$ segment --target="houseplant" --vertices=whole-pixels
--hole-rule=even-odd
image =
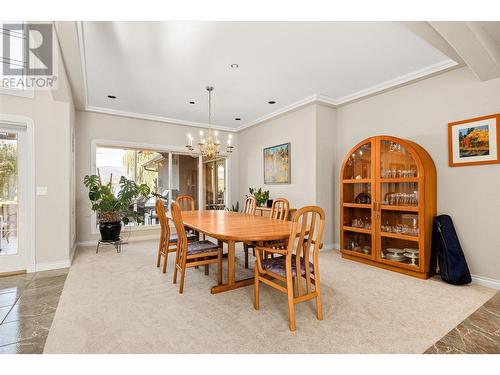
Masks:
[[[259,190],[253,188],[249,188],[249,190],[250,194],[254,196],[256,200],[256,202],[258,206],[265,206],[269,197],[269,191],[263,191],[262,188],[257,189]]]
[[[112,190],[111,177],[108,184],[103,185],[99,176],[95,175],[86,175],[84,178],[84,185],[88,188],[89,192],[88,196],[92,204],[91,209],[96,212],[102,241],[113,241],[119,239],[121,230],[121,222],[127,224],[132,220],[140,222],[141,218],[133,209],[134,200],[141,196],[147,198],[150,193],[150,188],[145,184],[139,184],[122,176],[119,181],[120,189],[116,195]]]

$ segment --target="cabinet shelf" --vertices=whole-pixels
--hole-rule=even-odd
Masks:
[[[419,210],[419,206],[406,206],[388,205],[381,205],[381,210],[396,211],[403,211],[418,212]]]
[[[372,234],[372,229],[361,228],[357,227],[348,226],[344,226],[343,229],[343,230],[348,231],[355,232],[359,233]]]
[[[349,203],[343,203],[343,207],[358,208],[362,208],[371,209],[372,207],[372,205],[371,204],[367,204]]]
[[[365,139],[353,147],[346,156],[341,170],[340,209],[340,245],[342,257],[389,270],[421,278],[429,278],[432,226],[433,219],[436,214],[436,169],[431,157],[422,147],[410,141],[388,136],[376,136]],[[403,249],[408,248],[418,249],[419,255],[418,264],[413,265],[409,262],[399,262],[388,259],[384,255],[389,248]],[[400,233],[384,232],[382,228],[392,230],[386,226],[418,228],[418,236]],[[395,175],[408,175],[412,170],[417,177],[382,178],[382,174],[387,177],[386,171],[391,171]],[[354,245],[364,248],[369,247],[371,251],[370,255],[351,250]],[[367,223],[371,222],[371,229],[352,227],[350,223]],[[390,205],[388,203],[419,203],[415,206]],[[343,203],[345,202],[363,201],[371,204]],[[371,176],[371,178],[354,179],[353,176]]]
[[[380,234],[383,237],[392,238],[410,241],[419,242],[419,238],[418,236],[414,236],[396,233],[385,232],[381,231]]]
[[[371,183],[374,181],[371,179],[347,179],[343,180],[343,183],[349,184],[364,183]]]
[[[384,183],[412,183],[419,182],[419,178],[417,177],[409,177],[407,178],[381,178],[379,181],[379,182]]]

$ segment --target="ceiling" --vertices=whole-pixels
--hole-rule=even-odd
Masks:
[[[394,22],[83,22],[81,26],[87,109],[194,125],[207,122],[207,95],[204,86],[211,85],[215,87],[213,94],[213,124],[220,128],[236,130],[249,126],[281,111],[312,101],[317,101],[337,105],[450,67],[456,64],[440,51],[400,23]],[[230,64],[239,64],[238,69],[231,68]],[[117,99],[109,99],[107,95],[114,95]]]

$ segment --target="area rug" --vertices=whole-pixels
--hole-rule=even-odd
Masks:
[[[178,285],[172,284],[173,256],[169,262],[166,276],[155,265],[157,244],[154,240],[124,245],[119,255],[111,247],[102,249],[95,255],[95,248],[79,248],[67,278],[43,353],[422,353],[495,294],[495,290],[476,285],[456,286],[445,284],[437,278],[422,280],[342,259],[337,251],[322,251],[319,256],[323,299],[324,321],[316,320],[314,300],[302,303],[296,306],[297,329],[294,333],[288,330],[287,300],[285,295],[265,285],[261,287],[260,311],[253,309],[253,286],[215,295],[210,295],[210,287],[215,284],[215,267],[210,269],[210,276],[205,276],[202,268],[187,270],[184,294],[178,294]],[[253,273],[243,268],[243,250],[237,247],[237,279]]]

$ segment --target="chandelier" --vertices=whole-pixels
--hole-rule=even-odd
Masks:
[[[212,116],[211,99],[211,95],[214,88],[211,86],[207,86],[206,89],[208,93],[208,125],[207,136],[208,137],[204,138],[204,132],[202,129],[199,134],[200,138],[198,144],[199,152],[204,160],[211,160],[216,159],[220,156],[224,156],[220,154],[220,143],[218,137],[218,130],[213,131],[211,125]],[[192,156],[196,156],[194,153],[195,149],[193,146],[193,138],[191,134],[188,134],[188,143],[186,146]],[[233,151],[234,146],[231,146],[232,136],[231,133],[228,137],[226,151],[228,157]]]

